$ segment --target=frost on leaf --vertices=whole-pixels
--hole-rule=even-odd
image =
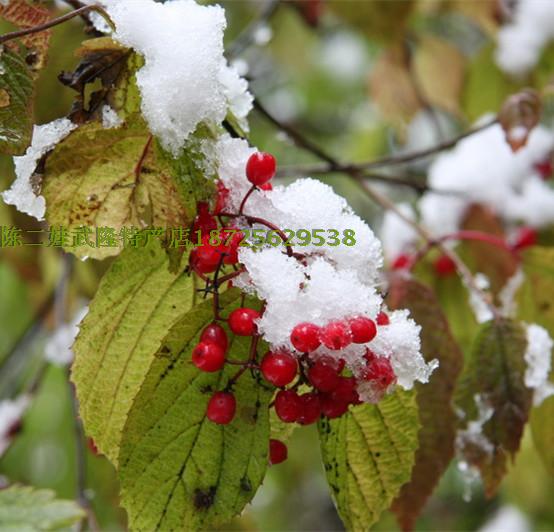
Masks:
[[[470,357],[456,390],[455,401],[460,417],[460,430],[457,441],[457,448],[460,458],[471,468],[479,470],[487,496],[492,496],[496,491],[507,468],[508,459],[518,451],[522,434],[532,405],[533,390],[527,387],[525,380],[527,368],[525,357],[527,346],[526,332],[521,324],[508,319],[498,319],[484,324],[475,340]]]
[[[527,368],[525,374],[525,382],[526,386],[534,390],[533,401],[534,405],[538,406],[548,397],[554,394],[554,384],[549,381],[549,375],[551,370],[552,356],[552,350],[554,343],[547,330],[536,324],[526,324],[527,348],[524,356],[527,364]]]
[[[40,182],[33,182],[33,177],[39,160],[50,151],[77,126],[67,119],[63,118],[46,124],[34,127],[31,145],[23,156],[14,157],[16,179],[9,190],[3,192],[2,196],[5,203],[15,206],[19,211],[34,217],[38,220],[43,220],[46,208],[45,198],[36,191],[40,189]]]

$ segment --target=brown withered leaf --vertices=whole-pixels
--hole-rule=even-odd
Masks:
[[[530,132],[539,122],[542,110],[542,105],[541,98],[538,92],[532,89],[525,89],[520,92],[512,95],[506,99],[502,106],[498,115],[498,119],[504,131],[506,140],[514,153],[526,145]]]
[[[483,324],[474,343],[470,357],[455,393],[455,404],[465,416],[460,422],[461,429],[466,429],[468,423],[481,417],[482,429],[478,435],[470,434],[458,440],[460,453],[467,463],[480,471],[486,496],[491,497],[495,494],[506,471],[508,459],[513,458],[518,450],[525,425],[528,420],[531,407],[533,390],[525,386],[524,376],[527,365],[524,356],[527,345],[525,331],[520,323],[509,319],[500,318]],[[489,409],[488,415],[482,415],[478,403],[485,409]]]
[[[436,297],[431,289],[416,280],[397,276],[391,279],[387,303],[391,309],[407,308],[416,322],[422,327],[421,338],[423,355],[427,362],[437,358],[440,365],[433,373],[428,384],[416,384],[416,394],[421,426],[418,436],[419,444],[410,482],[403,486],[392,507],[403,530],[412,530],[417,518],[454,455],[454,443],[456,434],[457,420],[451,403],[455,384],[463,364],[463,353],[452,335],[449,325]]]
[[[477,241],[464,241],[463,248],[469,253],[468,262],[475,272],[480,272],[486,275],[491,284],[491,290],[493,294],[498,294],[505,284],[516,272],[518,265],[517,257],[510,252],[488,243]],[[490,209],[482,205],[474,204],[468,210],[462,223],[462,229],[483,232],[504,239],[505,235],[500,219]]]

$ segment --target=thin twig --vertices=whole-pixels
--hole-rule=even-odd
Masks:
[[[10,32],[0,36],[0,45],[17,38],[44,31],[90,11],[95,11],[102,15],[113,29],[116,29],[108,14],[104,9],[96,5],[91,5],[82,7],[59,17],[53,19],[43,24],[32,27]]]

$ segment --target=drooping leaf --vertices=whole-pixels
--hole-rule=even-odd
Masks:
[[[516,272],[518,265],[518,261],[515,255],[506,250],[494,245],[485,242],[475,241],[465,241],[460,243],[461,250],[468,265],[476,272],[483,273],[490,282],[492,294],[498,294],[506,283]],[[462,229],[483,232],[501,239],[505,239],[505,233],[501,222],[495,214],[485,206],[479,205],[473,205],[467,211],[462,224]]]
[[[544,400],[542,404],[532,410],[530,424],[534,445],[548,472],[554,476],[554,395]]]
[[[534,247],[523,254],[523,266],[524,280],[517,294],[517,307],[518,317],[529,323],[536,323],[547,329],[550,335],[554,337],[554,305],[552,299],[554,292],[554,248]],[[554,397],[549,397],[538,407],[533,409],[530,422],[534,444],[545,465],[550,472],[554,475]]]
[[[396,514],[401,527],[405,530],[413,529],[415,521],[453,457],[457,423],[457,419],[452,406],[452,401],[455,384],[463,365],[463,355],[451,332],[446,318],[432,290],[415,280],[398,277],[389,284],[388,304],[391,309],[404,308],[410,310],[411,317],[421,326],[422,354],[428,362],[434,359],[439,360],[439,367],[432,373],[429,384],[416,384],[417,398],[421,428],[418,435],[419,443],[410,482],[404,485],[393,504],[393,510]]]
[[[0,48],[0,153],[15,155],[21,155],[30,143],[33,125],[33,104],[34,82],[37,71],[45,64],[50,34],[49,30],[25,36],[19,39],[8,42]],[[18,28],[23,29],[42,24],[49,19],[49,12],[45,7],[30,3],[25,0],[13,0],[6,5],[0,5],[0,17]]]
[[[370,39],[388,42],[400,39],[404,32],[407,21],[415,5],[412,0],[400,0],[393,2],[364,2],[354,3],[341,0],[327,0],[326,7],[338,15],[350,25],[367,35]]]
[[[125,250],[115,261],[103,278],[84,321],[74,347],[75,359],[72,370],[72,375],[80,405],[80,411],[87,433],[93,437],[100,451],[116,464],[122,431],[132,404],[154,359],[154,355],[173,324],[190,310],[195,298],[191,278],[179,272],[175,274],[168,272],[168,261],[165,253],[157,241],[153,241],[149,246],[137,249],[131,248]]]
[[[526,337],[524,329],[519,323],[508,319],[498,319],[484,324],[475,340],[471,356],[457,387],[455,395],[456,406],[465,414],[460,424],[466,432],[459,433],[458,442],[460,453],[468,464],[479,469],[487,497],[494,495],[507,469],[507,460],[517,452],[525,424],[528,419],[532,401],[532,389],[525,387],[524,378],[526,363],[524,357],[526,349]],[[468,424],[479,419],[481,427],[479,431],[468,429]]]
[[[263,479],[268,461],[269,424],[268,409],[273,390],[246,371],[233,387],[237,403],[237,417],[228,425],[218,425],[205,418],[207,404],[213,392],[224,388],[239,367],[228,365],[221,372],[211,373],[201,372],[191,363],[191,352],[203,328],[213,320],[213,306],[211,300],[196,306],[173,327],[159,350],[141,389],[135,400],[125,427],[119,459],[122,502],[129,515],[131,530],[188,530],[209,529],[227,522],[241,511],[252,498]],[[229,357],[235,360],[248,360],[251,338],[233,337],[229,349]],[[241,293],[234,288],[220,296],[223,316],[240,305]]]
[[[425,102],[456,115],[460,115],[460,102],[464,81],[466,60],[461,52],[454,46],[445,40],[429,35],[423,35],[418,41],[418,45],[413,60],[414,75]]]
[[[51,226],[62,226],[71,231],[79,226],[112,228],[117,233],[123,228],[151,226],[165,228],[188,227],[196,213],[196,200],[210,184],[192,163],[188,168],[188,172],[178,176],[174,165],[151,138],[142,121],[131,121],[118,128],[104,129],[96,122],[83,125],[57,146],[46,162],[42,191],[47,203],[47,219]],[[72,247],[71,240],[65,248],[80,257],[87,256],[99,259],[118,254],[121,250],[121,241],[118,246],[92,247],[86,246]],[[185,152],[182,159],[189,157]]]
[[[375,405],[366,404],[354,407],[342,417],[331,420],[324,419],[319,424],[320,441],[324,465],[331,492],[340,516],[348,530],[366,530],[391,503],[398,494],[401,486],[409,480],[418,443],[419,422],[414,392],[406,392],[399,389]]]
[[[554,248],[534,246],[524,253],[522,263],[524,280],[516,296],[518,317],[529,323],[536,323],[547,329],[550,335],[554,337],[554,303],[552,297],[554,293]]]
[[[85,512],[74,501],[57,499],[55,493],[49,490],[40,490],[24,486],[14,485],[0,491],[0,529],[5,530],[37,531],[52,530],[69,530],[86,516]]]
[[[530,133],[539,122],[542,111],[542,104],[540,96],[538,92],[532,89],[526,89],[508,97],[503,103],[498,115],[498,120],[504,131],[506,140],[514,153],[526,145]]]
[[[410,73],[409,59],[405,48],[401,46],[393,46],[383,52],[377,60],[371,72],[369,86],[371,99],[377,106],[384,118],[394,126],[398,127],[411,119],[421,107],[421,102],[413,83],[412,77]]]

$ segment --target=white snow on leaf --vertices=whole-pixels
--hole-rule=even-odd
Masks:
[[[545,46],[554,39],[554,3],[548,0],[520,0],[515,4],[513,21],[500,28],[497,36],[498,42],[495,56],[496,62],[500,68],[506,72],[516,76],[521,76],[525,74],[536,65]]]
[[[207,6],[200,5],[192,0],[175,0],[164,3],[158,3],[151,0],[104,0],[104,4],[116,26],[114,38],[126,46],[132,47],[144,57],[146,63],[137,73],[137,81],[142,97],[142,111],[152,132],[159,137],[164,147],[176,155],[200,122],[219,124],[225,117],[230,107],[239,119],[244,119],[251,107],[251,97],[247,91],[247,84],[228,66],[223,54],[223,34],[226,24],[224,10],[217,5]]]
[[[123,124],[123,120],[119,117],[116,111],[108,105],[104,105],[102,109],[102,124],[103,128],[108,129],[116,128]]]
[[[62,324],[50,337],[45,346],[45,356],[46,360],[53,364],[62,366],[70,364],[74,358],[74,354],[72,350],[72,346],[79,331],[79,325],[86,315],[89,307],[85,307],[78,311],[70,323]]]
[[[66,118],[62,118],[49,123],[34,127],[31,145],[23,156],[17,156],[13,158],[15,167],[16,179],[9,190],[3,192],[2,196],[5,203],[15,206],[19,211],[34,217],[39,221],[43,220],[46,208],[45,200],[43,196],[35,194],[31,181],[38,162],[45,154],[51,150],[72,131],[78,126]]]
[[[30,398],[26,395],[22,395],[13,400],[6,400],[0,401],[0,456],[2,456],[10,445],[13,439],[13,435],[12,432],[19,422],[30,404]]]
[[[524,356],[527,366],[524,378],[526,387],[534,389],[534,394],[533,401],[535,406],[540,405],[544,399],[554,394],[554,385],[548,379],[551,368],[552,350],[554,343],[547,330],[536,324],[526,324],[527,349]]]
[[[476,273],[473,279],[475,287],[467,285],[465,278],[463,281],[468,292],[469,303],[476,319],[477,323],[484,323],[491,320],[493,317],[493,312],[483,297],[483,292],[486,292],[490,287],[490,283],[487,277],[481,273]]]

